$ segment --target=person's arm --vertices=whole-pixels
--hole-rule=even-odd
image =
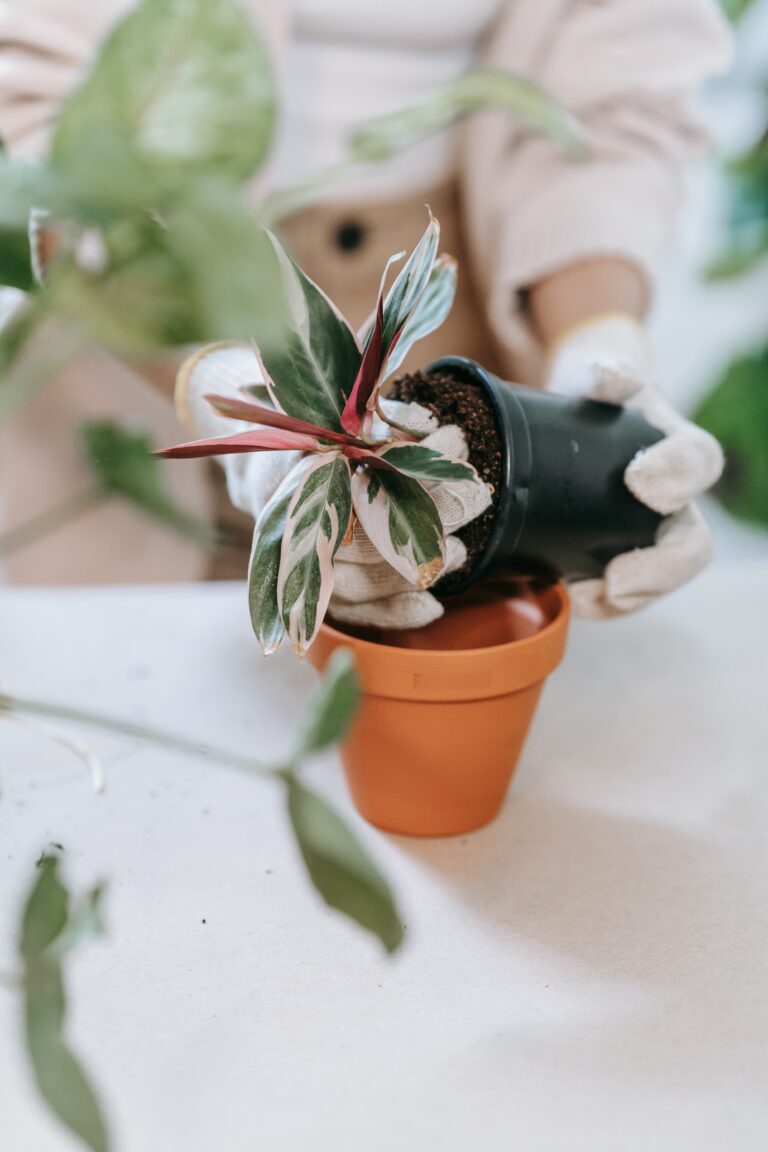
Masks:
[[[490,38],[483,62],[488,66],[529,75],[577,117],[589,151],[583,160],[571,159],[547,138],[530,133],[504,112],[485,113],[471,121],[463,140],[462,175],[467,223],[477,278],[487,296],[490,323],[510,365],[530,383],[542,383],[544,343],[557,331],[603,311],[642,315],[671,251],[684,192],[684,171],[692,153],[701,145],[704,134],[690,110],[690,100],[705,80],[727,68],[732,51],[730,30],[715,0],[612,0],[606,3],[585,3],[580,0],[542,0],[541,5],[508,4]]]
[[[613,258],[597,258],[564,267],[544,277],[531,287],[528,299],[531,324],[543,348],[549,349],[566,333],[599,315],[620,313],[641,321],[649,308],[650,287],[636,266],[626,261]]]

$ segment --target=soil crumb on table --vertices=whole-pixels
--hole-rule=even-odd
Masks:
[[[492,503],[484,513],[456,532],[467,548],[467,560],[461,569],[442,578],[436,583],[433,590],[438,593],[449,592],[460,583],[481,558],[491,534],[502,481],[503,457],[494,411],[482,388],[475,383],[439,373],[429,374],[419,372],[402,377],[395,381],[390,394],[392,398],[406,402],[416,402],[431,411],[442,424],[457,424],[463,429],[468,445],[470,462],[491,490],[493,498]]]

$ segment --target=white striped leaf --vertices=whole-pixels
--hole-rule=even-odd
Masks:
[[[382,380],[390,376],[400,367],[411,348],[416,342],[440,327],[448,315],[454,302],[457,284],[457,265],[455,260],[447,255],[442,255],[436,261],[426,286],[404,326],[399,339],[388,356]]]
[[[282,482],[270,500],[263,508],[256,523],[249,569],[248,590],[249,608],[254,632],[265,653],[269,655],[279,648],[286,635],[286,631],[278,605],[277,590],[282,542],[289,505],[306,467],[306,460],[301,460]]]
[[[464,461],[454,459],[421,444],[395,444],[376,453],[380,458],[385,460],[404,475],[426,482],[455,481],[479,481],[478,474],[472,465]]]
[[[389,351],[397,336],[412,314],[429,281],[436,258],[440,232],[439,222],[430,213],[428,226],[384,299],[383,332],[382,343],[385,354]]]
[[[341,430],[340,417],[355,381],[363,357],[351,328],[328,298],[290,259],[275,238],[271,236],[280,269],[288,315],[284,338],[259,350],[268,377],[267,384],[275,404],[287,414],[336,431]]]
[[[352,511],[352,502],[349,463],[339,452],[307,459],[287,512],[281,550],[277,590],[278,606],[282,620],[297,654],[303,655],[313,642],[327,609],[333,589],[334,578],[333,559],[346,534]]]
[[[429,587],[440,576],[445,563],[445,546],[444,531],[434,500],[418,481],[400,473],[381,470],[370,471],[360,469],[352,477],[352,489],[355,512],[366,534],[385,560],[409,582],[422,589]]]

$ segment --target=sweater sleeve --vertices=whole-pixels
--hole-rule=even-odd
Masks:
[[[43,154],[57,109],[79,81],[107,31],[131,7],[129,0],[0,0],[0,136],[11,154],[31,159]]]
[[[538,28],[535,49],[526,57],[524,43],[526,24],[513,4],[489,43],[487,63],[495,67],[526,72],[578,118],[587,136],[588,156],[580,161],[569,160],[550,141],[521,131],[509,118],[495,112],[479,118],[467,134],[465,192],[470,232],[490,302],[491,322],[503,345],[521,340],[520,290],[559,268],[588,258],[619,256],[635,264],[653,288],[670,249],[682,196],[685,163],[704,137],[689,109],[691,97],[705,80],[723,70],[730,61],[732,38],[714,0],[568,0],[553,5],[550,27]]]

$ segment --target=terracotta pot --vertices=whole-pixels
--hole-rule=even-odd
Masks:
[[[426,628],[407,632],[352,632],[325,624],[308,655],[315,668],[323,668],[336,647],[349,647],[354,651],[364,691],[362,706],[342,750],[342,760],[354,802],[362,815],[373,824],[388,831],[415,836],[448,836],[467,832],[490,822],[500,809],[524,743],[546,677],[559,664],[564,652],[569,612],[568,596],[560,583],[537,590],[494,579],[446,603],[446,616]]]

